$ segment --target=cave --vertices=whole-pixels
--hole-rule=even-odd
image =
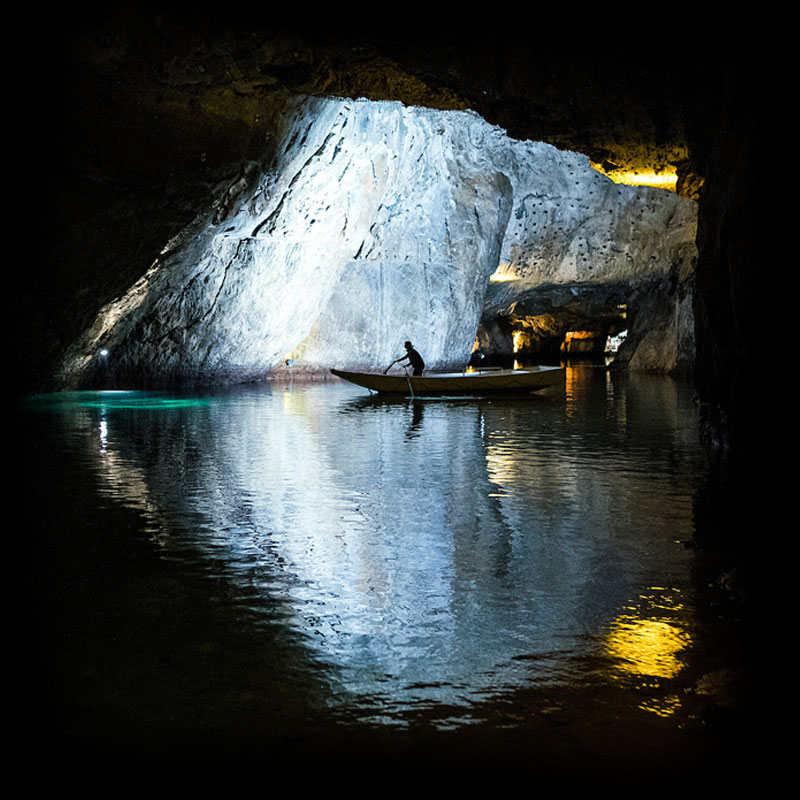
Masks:
[[[14,233],[20,248],[14,300],[17,337],[15,385],[20,396],[67,390],[231,385],[286,378],[287,365],[315,380],[347,357],[349,366],[372,369],[387,363],[408,335],[423,346],[431,368],[457,370],[482,358],[550,361],[569,356],[605,356],[614,337],[624,340],[614,355],[616,369],[690,373],[702,419],[701,435],[714,467],[694,510],[708,545],[708,573],[740,576],[755,614],[758,577],[750,537],[764,482],[755,393],[765,383],[751,304],[764,257],[755,245],[761,195],[756,187],[765,114],[755,58],[729,41],[683,42],[662,49],[642,44],[611,45],[595,35],[538,38],[535,46],[499,27],[353,28],[275,24],[254,14],[158,9],[132,3],[84,17],[58,12],[36,34],[43,77],[36,93],[19,86],[28,158],[14,167],[25,200],[17,212],[42,214],[31,237]],[[398,327],[408,319],[422,320],[410,334]]]
[[[330,97],[389,101],[451,113],[476,112],[514,139],[544,143],[585,156],[606,174],[651,175],[670,182],[677,195],[698,201],[697,264],[690,295],[697,355],[688,361],[707,412],[708,437],[743,468],[752,460],[751,390],[761,363],[741,333],[753,268],[748,234],[755,220],[750,153],[759,139],[757,69],[730,43],[699,48],[677,45],[671,57],[657,57],[646,47],[609,48],[589,35],[512,53],[497,30],[476,31],[468,26],[391,35],[372,29],[268,27],[200,10],[188,19],[173,8],[156,14],[132,7],[65,18],[45,29],[44,68],[60,77],[49,85],[48,104],[18,99],[30,123],[26,137],[50,155],[25,166],[36,173],[20,183],[48,188],[48,221],[24,255],[27,268],[17,308],[22,346],[17,355],[17,386],[26,391],[57,387],[66,349],[95,324],[101,311],[140,283],[178,239],[187,239],[203,215],[222,215],[255,177],[252,170],[271,156],[270,147],[285,132],[287,103],[298,97]],[[668,276],[673,294],[682,277]]]

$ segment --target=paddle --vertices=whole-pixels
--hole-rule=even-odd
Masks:
[[[412,399],[415,399],[414,391],[410,377],[408,371],[408,367],[404,367],[405,376],[408,384],[409,389]],[[406,357],[402,357],[392,362],[383,372],[384,375],[388,373],[389,369],[396,363],[403,360]]]

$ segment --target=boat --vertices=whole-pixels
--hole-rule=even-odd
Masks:
[[[565,371],[563,367],[549,366],[537,366],[524,369],[505,369],[495,368],[449,373],[426,373],[421,376],[348,371],[331,368],[331,374],[376,393],[385,394],[400,394],[413,397],[450,397],[501,395],[525,396],[552,387],[563,387]]]

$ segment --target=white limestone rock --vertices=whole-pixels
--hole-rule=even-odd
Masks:
[[[183,381],[203,382],[257,380],[291,356],[298,368],[380,367],[402,354],[402,342],[411,338],[432,369],[466,364],[476,335],[491,274],[498,268],[516,280],[493,287],[493,302],[502,305],[536,282],[633,279],[667,269],[673,240],[682,242],[689,234],[680,214],[688,214],[674,194],[620,187],[593,170],[584,156],[562,152],[545,144],[514,141],[475,114],[405,107],[398,103],[308,98],[290,103],[268,164],[249,164],[236,181],[219,189],[217,204],[165,248],[160,260],[122,297],[102,310],[92,328],[71,347],[62,369],[67,386],[97,380],[101,366],[113,378],[143,385]],[[109,350],[106,361],[96,357],[101,348]]]

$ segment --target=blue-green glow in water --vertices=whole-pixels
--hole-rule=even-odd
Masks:
[[[209,397],[172,395],[163,393],[128,390],[104,390],[100,391],[77,391],[39,395],[30,399],[29,408],[34,409],[66,412],[74,408],[94,408],[106,411],[146,409],[173,409],[208,405],[211,401]]]

